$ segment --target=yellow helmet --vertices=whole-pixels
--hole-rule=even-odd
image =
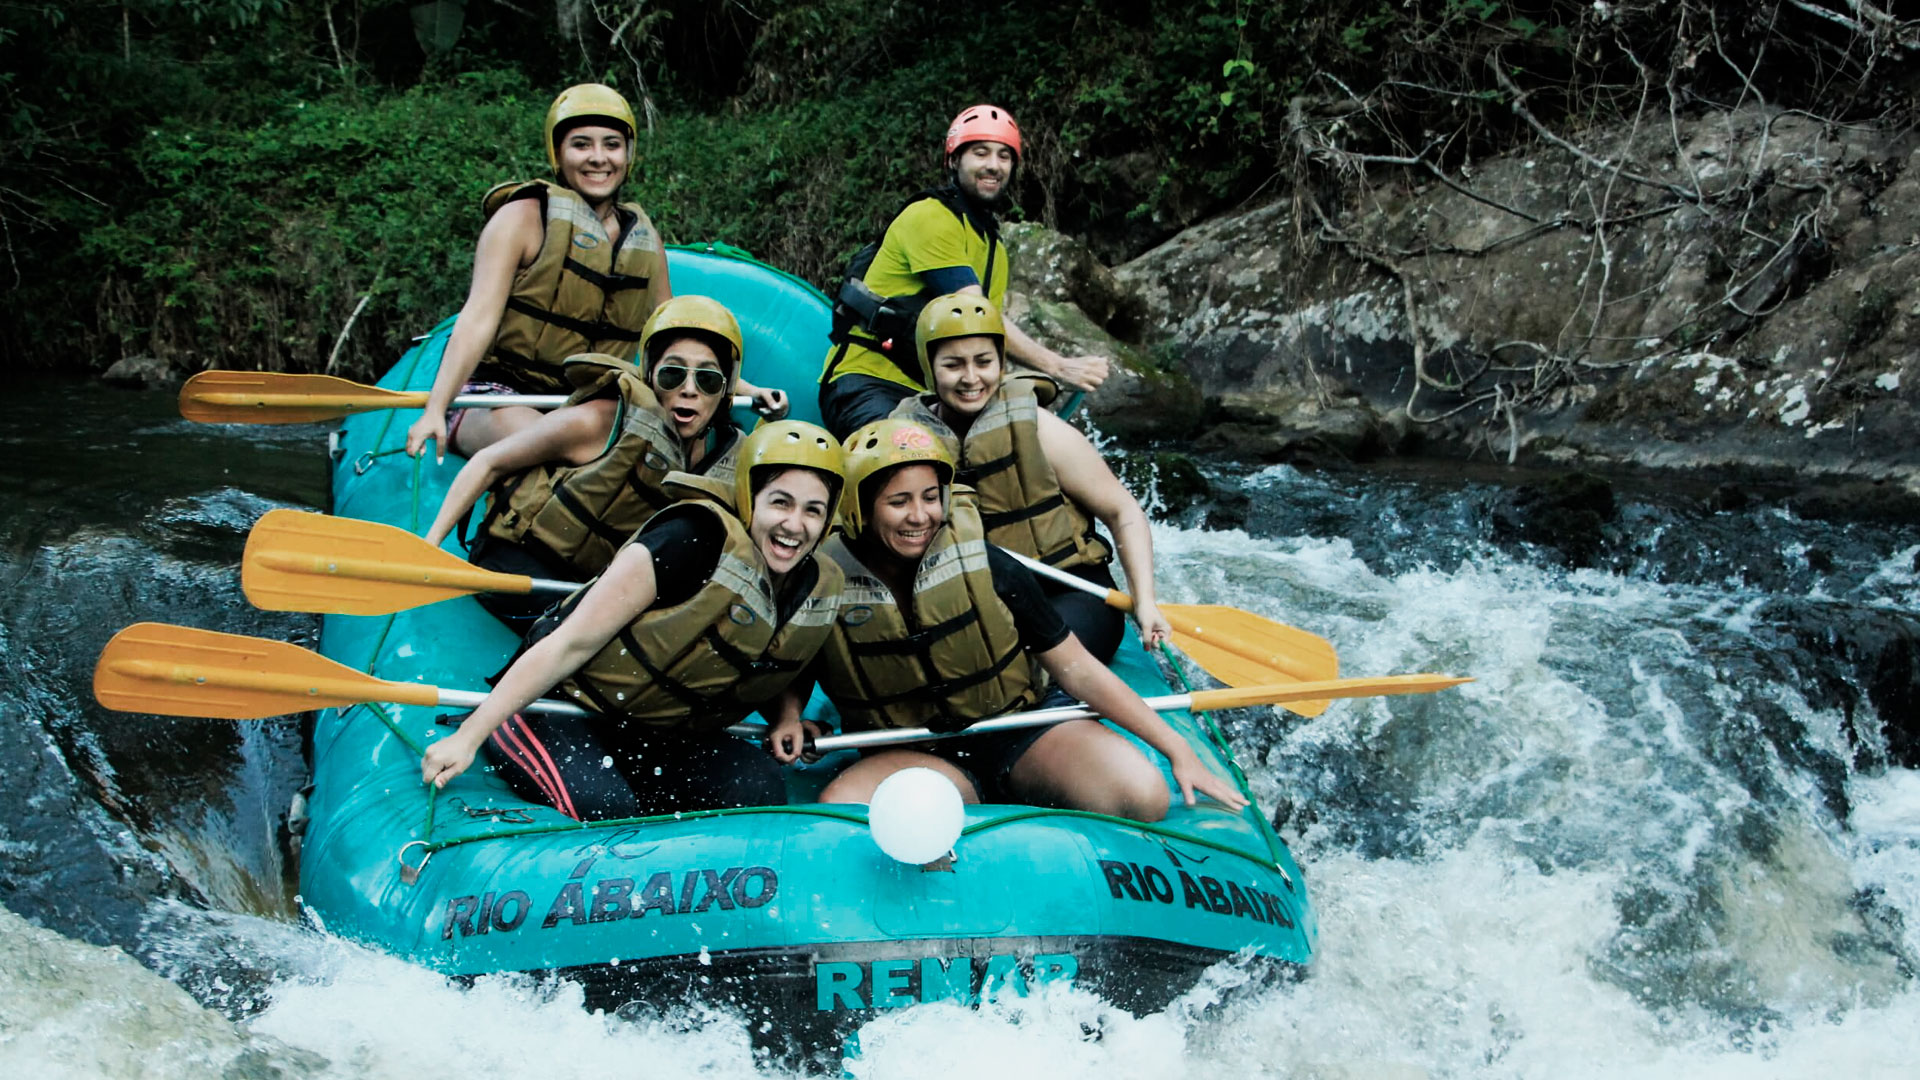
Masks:
[[[738,374],[743,345],[742,335],[736,319],[726,307],[710,297],[698,295],[682,295],[672,297],[657,307],[643,325],[640,346],[642,370],[649,379],[665,345],[681,335],[667,333],[671,331],[692,331],[709,340],[729,377]],[[654,348],[658,336],[660,348]]]
[[[557,144],[563,127],[572,127],[590,119],[604,120],[611,126],[622,129],[631,145],[635,137],[637,128],[630,105],[624,97],[610,87],[595,82],[569,87],[557,96],[547,110],[544,126],[547,159],[554,172],[558,174]],[[634,165],[633,155],[629,152],[628,176],[630,176]]]
[[[933,467],[943,488],[951,485],[955,469],[954,460],[945,445],[923,426],[908,419],[890,418],[870,423],[855,431],[845,442],[845,486],[841,501],[841,519],[850,535],[859,535],[866,521],[865,504],[869,496],[863,489],[880,474],[896,466],[911,464],[927,464]]]
[[[929,354],[931,346],[943,340],[973,336],[987,336],[992,338],[1004,361],[1005,326],[997,306],[983,295],[956,293],[933,298],[922,310],[916,323],[915,340],[922,371],[931,374],[932,366]]]
[[[743,439],[737,452],[735,478],[735,509],[743,524],[752,525],[754,473],[801,467],[819,472],[828,485],[830,518],[845,482],[844,454],[829,432],[813,424],[793,419],[762,424]]]

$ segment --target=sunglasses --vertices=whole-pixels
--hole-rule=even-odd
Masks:
[[[682,365],[662,364],[654,369],[652,378],[655,386],[664,391],[671,391],[680,387],[686,380],[689,374],[693,376],[695,388],[701,394],[707,396],[719,396],[726,388],[726,376],[722,371],[712,368],[691,368]]]

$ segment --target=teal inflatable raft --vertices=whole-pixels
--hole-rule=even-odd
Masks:
[[[665,1005],[696,997],[738,1005],[755,1031],[795,1049],[835,1051],[838,1038],[881,1010],[923,1002],[1030,993],[1045,982],[1075,983],[1135,1012],[1161,1009],[1212,963],[1240,951],[1287,970],[1310,960],[1316,923],[1297,864],[1254,806],[1239,816],[1205,803],[1154,824],[1005,804],[970,807],[951,867],[934,870],[894,862],[871,839],[863,806],[824,806],[809,801],[843,759],[788,770],[792,805],[585,824],[516,798],[504,783],[475,768],[434,796],[419,783],[419,748],[446,731],[432,708],[362,705],[318,713],[313,740],[314,787],[300,865],[303,909],[324,928],[457,977],[504,971],[549,972],[582,983],[593,1006]],[[790,389],[796,418],[817,419],[813,383],[826,339],[827,301],[807,284],[728,249],[672,250],[675,292],[712,294],[740,316],[750,379]],[[511,655],[516,639],[468,597],[385,617],[327,617],[321,647],[328,656],[381,677],[475,690]],[[422,531],[458,465],[400,453],[413,411],[356,415],[335,437],[334,512]],[[453,320],[447,320],[409,352],[380,385],[398,390],[430,387]],[[1240,776],[1217,732],[1207,721],[1179,712],[1168,717],[1221,775]],[[1145,696],[1168,693],[1157,666],[1130,636],[1115,670]]]

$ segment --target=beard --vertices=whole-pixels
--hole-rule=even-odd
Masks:
[[[975,185],[962,177],[958,168],[951,171],[951,181],[967,200],[983,211],[991,213],[999,211],[1010,203],[1013,177],[1011,170],[1002,180],[999,191],[989,196],[981,193]]]

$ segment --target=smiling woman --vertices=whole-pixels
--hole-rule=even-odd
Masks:
[[[1143,642],[1151,646],[1167,639],[1173,630],[1156,604],[1151,530],[1144,510],[1082,433],[1046,409],[1038,391],[1052,388],[1044,381],[1009,377],[1005,359],[1006,325],[997,307],[984,297],[961,293],[929,299],[916,322],[915,341],[921,363],[930,373],[933,392],[909,397],[897,406],[893,416],[918,422],[941,439],[956,462],[958,481],[975,489],[989,540],[1008,550],[1084,579],[1093,589],[1069,588],[1047,581],[1043,586],[1054,608],[1097,660],[1110,662],[1122,639],[1121,615],[1099,595],[1116,587],[1110,571],[1113,549],[1095,532],[1094,519],[1105,524],[1117,543],[1132,593],[1132,608]]]
[[[1049,680],[1164,756],[1188,806],[1202,793],[1235,812],[1248,804],[1236,786],[1204,766],[1190,745],[1087,649],[1047,603],[1033,574],[988,541],[972,496],[953,489],[954,459],[930,431],[906,419],[888,419],[866,425],[846,443],[846,484],[841,515],[846,530],[825,545],[848,581],[842,603],[847,610],[820,654],[818,678],[850,731],[925,726],[937,731],[957,730],[975,721],[1034,707],[1049,696]],[[1071,720],[1048,727],[978,735],[912,749],[884,749],[847,768],[821,793],[822,802],[867,802],[882,781],[905,768],[928,767],[951,780],[966,802],[1010,801],[1091,811],[1153,822],[1168,814],[1170,793],[1158,769],[1124,737],[1095,720]]]
[[[615,557],[605,573],[535,624],[526,647],[456,732],[427,746],[421,779],[441,787],[467,769],[483,743],[515,791],[583,821],[782,802],[786,793],[779,766],[800,752],[798,724],[778,732],[765,752],[724,730],[780,693],[824,644],[837,613],[842,576],[837,567],[812,556],[831,519],[842,481],[841,452],[824,430],[795,420],[762,425],[741,444],[735,511],[711,500],[690,499],[655,517]],[[517,711],[553,687],[594,714],[587,720],[521,714]]]
[[[448,412],[452,398],[461,393],[550,393],[565,389],[562,361],[579,353],[602,353],[624,361],[634,357],[645,320],[672,293],[660,237],[639,205],[617,199],[630,173],[635,121],[627,100],[608,86],[584,83],[563,91],[548,108],[544,125],[547,160],[559,181],[512,181],[495,186],[482,201],[488,219],[476,247],[472,283],[425,410],[407,433],[407,452],[417,455],[432,441],[442,459],[449,447],[468,456],[533,423],[539,414],[526,408]]]

